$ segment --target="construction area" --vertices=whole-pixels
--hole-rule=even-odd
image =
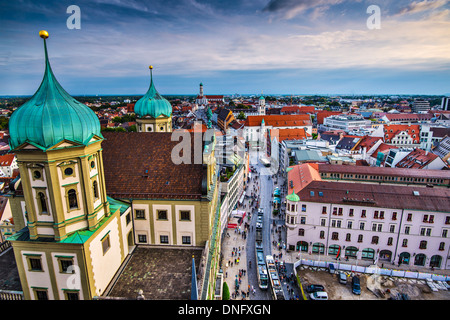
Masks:
[[[356,273],[360,279],[361,295],[352,294],[352,276],[355,274],[351,272],[344,272],[347,276],[346,284],[340,283],[338,273],[343,271],[337,271],[334,273],[330,273],[327,268],[314,267],[303,265],[297,267],[297,274],[300,281],[306,298],[309,299],[309,294],[306,290],[307,286],[312,284],[316,284],[324,286],[330,300],[434,300],[450,300],[450,285],[441,281],[433,281],[417,279],[411,279],[399,277],[392,277],[374,274]]]

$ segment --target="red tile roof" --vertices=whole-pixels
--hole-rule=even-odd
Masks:
[[[384,141],[388,143],[392,141],[392,139],[402,132],[406,132],[412,139],[413,137],[413,143],[418,144],[420,140],[420,125],[414,124],[415,125],[401,124],[392,124],[390,125],[385,125],[384,128]]]
[[[15,154],[5,154],[0,156],[0,167],[7,166],[11,166],[12,163],[15,157]]]
[[[450,189],[442,188],[429,188],[391,185],[387,189],[385,185],[372,184],[322,181],[312,181],[308,185],[298,192],[296,192],[302,201],[311,202],[340,204],[370,207],[417,210],[447,212],[450,207]],[[417,195],[413,194],[416,190]],[[322,195],[318,195],[320,191]]]
[[[310,135],[306,132],[305,128],[297,128],[295,129],[271,129],[270,132],[272,138],[277,137],[278,142],[282,142],[284,140],[299,140],[306,139]]]
[[[312,125],[309,115],[301,114],[303,115],[266,115],[252,116],[248,116],[245,121],[245,126],[260,126],[264,118],[265,126],[280,127],[287,127],[304,126],[308,126]]]
[[[438,157],[438,156],[430,152],[420,149],[416,149],[409,153],[409,154],[396,164],[396,167],[401,168],[409,168],[420,169],[424,167],[430,163]]]
[[[202,195],[202,183],[204,176],[203,164],[194,164],[194,154],[198,151],[194,149],[194,135],[191,134],[191,164],[174,164],[171,158],[172,150],[182,141],[171,141],[172,133],[160,133],[114,132],[102,132],[105,139],[102,143],[105,181],[108,195],[118,198],[149,199],[200,199]]]

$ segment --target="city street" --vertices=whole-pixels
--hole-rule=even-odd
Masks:
[[[247,211],[247,218],[245,218],[240,230],[243,231],[244,222],[249,223],[249,228],[244,239],[239,232],[232,229],[228,229],[229,237],[225,237],[223,241],[223,252],[225,264],[231,259],[234,263],[234,258],[231,253],[234,248],[240,248],[241,256],[238,252],[239,264],[233,263],[233,267],[229,262],[225,269],[226,275],[225,279],[232,293],[234,292],[235,284],[235,279],[241,279],[240,289],[245,291],[249,288],[250,294],[249,299],[254,300],[268,300],[272,299],[270,288],[266,290],[259,289],[258,283],[256,263],[255,242],[255,230],[257,215],[257,209],[262,208],[264,212],[263,219],[263,241],[264,255],[274,255],[275,260],[284,261],[285,250],[283,247],[285,240],[284,219],[279,215],[275,217],[272,213],[272,203],[274,187],[274,178],[268,175],[260,175],[261,172],[265,172],[264,167],[257,159],[257,152],[250,152],[250,164],[256,169],[257,173],[252,173],[250,182],[247,185],[246,193],[247,197],[238,209]],[[285,271],[280,274],[286,299],[298,299],[300,291],[296,284],[287,280],[285,276],[289,276],[293,274],[293,263],[284,263],[285,267]],[[279,176],[275,187],[282,187],[284,180]],[[239,277],[243,269],[246,269],[245,276]],[[242,299],[242,293],[234,299]],[[281,202],[284,202],[284,194],[282,193]],[[259,207],[255,206],[259,199]],[[255,205],[251,206],[253,200]],[[253,287],[254,293],[251,292]]]

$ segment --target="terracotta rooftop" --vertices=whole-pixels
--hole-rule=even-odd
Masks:
[[[384,141],[388,143],[396,136],[401,132],[405,132],[412,138],[414,143],[418,145],[420,138],[420,125],[397,124],[396,124],[391,124],[393,125],[385,125],[384,128]]]
[[[306,132],[305,128],[297,128],[295,129],[271,129],[270,132],[272,138],[277,137],[278,142],[280,142],[284,140],[300,140],[305,139],[310,135]]]
[[[260,126],[264,118],[265,126],[282,127],[307,126],[312,125],[309,115],[305,114],[299,115],[266,115],[252,116],[248,116],[245,121],[245,126]]]
[[[387,188],[383,185],[374,184],[354,183],[327,181],[313,181],[297,193],[301,201],[312,202],[340,204],[345,205],[366,206],[397,209],[449,212],[450,204],[450,189],[440,188],[430,188],[403,186],[390,186]]]
[[[401,176],[415,178],[439,178],[450,179],[450,171],[444,170],[418,169],[397,168],[383,167],[352,166],[348,165],[339,165],[323,164],[319,164],[318,169],[320,173],[334,173],[353,174],[372,175],[395,176]]]
[[[418,169],[423,168],[437,158],[438,158],[438,156],[430,152],[420,149],[416,149],[411,152],[405,157],[396,164],[396,167],[402,168],[406,168],[411,169],[409,168]]]
[[[102,132],[105,139],[102,143],[105,180],[108,195],[115,198],[152,199],[200,199],[202,195],[203,164],[194,164],[194,150],[193,133],[191,137],[191,164],[174,164],[171,158],[172,149],[181,142],[171,140],[172,133],[152,132],[141,133],[133,132]]]

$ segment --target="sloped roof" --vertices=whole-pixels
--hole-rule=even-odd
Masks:
[[[450,189],[440,188],[429,188],[392,185],[387,188],[383,185],[374,184],[354,183],[327,181],[313,181],[297,193],[302,201],[312,202],[340,204],[345,205],[353,204],[356,206],[361,206],[413,210],[448,212],[450,205]],[[323,196],[318,196],[320,191]],[[416,190],[417,195],[413,194]]]
[[[260,126],[264,119],[266,126],[279,127],[308,126],[312,125],[309,115],[301,114],[303,115],[268,115],[248,116],[245,121],[245,126]]]
[[[385,125],[384,128],[384,141],[388,143],[392,141],[392,139],[402,132],[406,132],[413,140],[415,144],[419,143],[420,137],[420,125],[414,124],[416,125],[402,124],[392,124],[390,125]]]
[[[104,132],[106,140],[102,142],[105,180],[107,193],[113,198],[154,199],[200,199],[202,195],[202,184],[204,176],[203,164],[195,164],[195,152],[199,152],[194,147],[194,134],[190,134],[191,139],[190,144],[191,149],[190,164],[175,164],[171,157],[173,149],[183,141],[171,141],[172,133],[159,132],[155,133],[147,132],[143,133],[131,132]]]

